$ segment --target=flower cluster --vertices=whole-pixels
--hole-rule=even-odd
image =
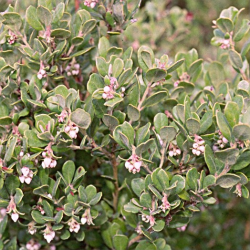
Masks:
[[[9,36],[8,40],[7,40],[10,45],[14,44],[16,42],[17,38],[18,37],[14,34],[16,33],[13,33],[10,29],[9,32]]]
[[[29,250],[39,250],[41,248],[41,244],[38,242],[37,242],[33,239],[32,239],[28,241],[26,245],[26,249]]]
[[[43,230],[44,234],[43,233],[44,237],[47,241],[49,243],[54,239],[55,235],[55,233],[52,229],[51,225],[49,224],[47,224],[45,229],[44,232]]]
[[[203,153],[204,153],[205,149],[205,142],[200,136],[196,135],[195,136],[194,140],[195,142],[193,144],[192,148],[192,152],[193,154],[198,156]]]
[[[70,122],[69,123],[66,127],[65,126],[64,132],[68,134],[72,139],[76,139],[77,137],[77,135],[79,131],[79,129],[74,123]]]
[[[66,71],[68,76],[75,76],[79,74],[80,64],[76,63],[69,63],[67,67],[66,66]]]
[[[164,61],[163,64],[160,60],[156,59],[157,67],[157,68],[161,69],[166,70],[166,64]]]
[[[144,221],[146,223],[150,223],[151,228],[153,225],[154,227],[155,221],[155,220],[154,216],[150,215],[148,215],[142,214],[142,221]]]
[[[78,233],[78,232],[80,229],[80,224],[73,218],[71,218],[68,223],[69,227],[70,225],[69,231],[72,232]]]
[[[33,176],[33,171],[31,170],[27,167],[22,167],[21,171],[22,173],[21,177],[20,175],[19,178],[21,183],[25,183],[24,182],[27,184],[30,184],[32,180]]]
[[[220,131],[218,133],[219,137],[216,142],[213,146],[213,151],[218,151],[219,149],[223,149],[228,142],[228,140],[224,137]]]
[[[59,123],[63,123],[66,117],[67,119],[68,115],[68,112],[65,110],[63,110],[59,116],[58,114],[58,121]]]
[[[181,151],[179,147],[178,146],[171,143],[170,142],[169,148],[169,152],[168,153],[170,157],[176,156],[181,154]]]
[[[45,78],[47,77],[47,74],[44,66],[42,62],[40,64],[40,68],[37,74],[38,79],[42,80],[40,79]]]
[[[45,168],[52,168],[56,167],[57,163],[57,162],[53,157],[53,150],[51,149],[51,145],[49,144],[45,149],[43,153],[42,154],[42,155],[44,159],[42,163],[42,167]]]
[[[230,40],[228,39],[223,39],[221,44],[220,47],[221,48],[225,50],[230,48],[231,47],[230,42]]]
[[[97,5],[98,1],[99,0],[85,0],[84,3],[85,6],[93,8]]]
[[[174,82],[174,87],[178,87],[179,83],[183,81],[185,82],[186,80],[188,82],[190,80],[190,76],[185,72],[180,76],[180,79]]]
[[[166,194],[165,193],[162,199],[162,205],[158,207],[164,212],[165,214],[166,210],[170,209],[170,203],[169,202]]]
[[[140,161],[138,156],[135,154],[134,154],[125,162],[125,166],[128,170],[130,172],[134,174],[138,172],[140,172],[140,168],[142,164],[142,161]]]

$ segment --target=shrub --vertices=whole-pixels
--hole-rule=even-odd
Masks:
[[[48,249],[105,249],[170,249],[165,240],[169,227],[183,231],[195,212],[206,206],[216,203],[213,193],[215,185],[227,189],[247,199],[249,195],[246,185],[250,176],[249,167],[250,112],[249,101],[250,90],[249,81],[249,66],[246,56],[250,48],[250,42],[243,39],[249,32],[249,21],[244,19],[239,26],[238,16],[241,11],[233,7],[223,10],[220,16],[214,23],[214,37],[211,44],[219,46],[217,61],[203,62],[194,48],[186,53],[180,52],[172,59],[165,54],[156,59],[152,48],[145,46],[140,47],[134,60],[132,46],[115,47],[110,44],[110,36],[117,36],[136,21],[134,17],[140,3],[130,12],[126,1],[102,1],[86,0],[77,12],[69,1],[52,1],[38,0],[38,6],[28,5],[24,16],[18,11],[28,4],[24,1],[17,1],[14,7],[10,6],[0,17],[1,29],[0,75],[1,79],[0,114],[0,131],[1,135],[0,160],[1,173],[0,182],[0,205],[1,209],[0,242],[1,249],[38,249],[42,247]],[[178,14],[183,17],[183,11]]]

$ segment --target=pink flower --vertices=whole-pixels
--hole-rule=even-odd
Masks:
[[[125,166],[128,170],[128,171],[133,173],[134,174],[138,172],[140,172],[140,168],[142,164],[142,161],[140,161],[138,156],[135,154],[134,154],[125,162]]]
[[[47,241],[49,243],[53,240],[55,236],[55,232],[54,232],[49,224],[48,225],[47,223],[46,228],[43,232],[44,232],[43,236],[44,234],[44,237]]]
[[[41,247],[40,243],[35,241],[36,240],[32,239],[31,240],[27,242],[26,247],[27,250],[39,250]]]
[[[166,210],[170,209],[170,202],[169,204],[167,196],[165,193],[164,196],[162,199],[162,204],[159,208],[165,213]]]
[[[40,64],[40,68],[37,74],[38,79],[42,80],[40,79],[45,78],[47,77],[47,74],[44,68],[45,68],[42,62]]]
[[[30,184],[32,180],[33,176],[33,171],[31,170],[27,167],[23,167],[21,170],[22,174],[22,176],[19,176],[20,182],[23,183],[25,182],[26,184]]]
[[[78,232],[80,229],[80,224],[73,218],[72,217],[68,223],[69,227],[70,225],[69,231],[72,232],[78,233]]]
[[[194,141],[195,141],[194,144],[193,142],[192,153],[197,156],[199,156],[199,155],[204,153],[205,147],[205,142],[200,136],[196,135],[195,136]]]

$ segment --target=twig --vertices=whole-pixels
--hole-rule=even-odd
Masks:
[[[142,104],[146,98],[149,92],[151,85],[151,83],[149,83],[144,93],[142,98],[139,103],[138,108],[140,111],[144,108],[140,107],[142,106]]]
[[[137,235],[137,236],[129,241],[128,246],[129,247],[134,243],[140,240],[143,236],[144,235]]]

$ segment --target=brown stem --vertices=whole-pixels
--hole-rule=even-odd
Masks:
[[[79,8],[80,4],[79,5],[79,0],[75,0],[75,10],[76,12]]]
[[[140,101],[138,107],[138,108],[140,111],[144,108],[141,107],[143,102],[146,98],[149,92],[151,85],[151,83],[149,83],[143,95],[143,96]]]
[[[137,235],[137,236],[129,241],[128,247],[129,247],[134,243],[140,240],[143,236],[144,235]]]
[[[113,177],[115,180],[115,184],[114,182],[115,188],[115,190],[113,194],[113,205],[115,212],[117,209],[118,201],[119,191],[118,174],[118,165],[117,163],[115,154],[114,153],[112,159],[113,173]]]

